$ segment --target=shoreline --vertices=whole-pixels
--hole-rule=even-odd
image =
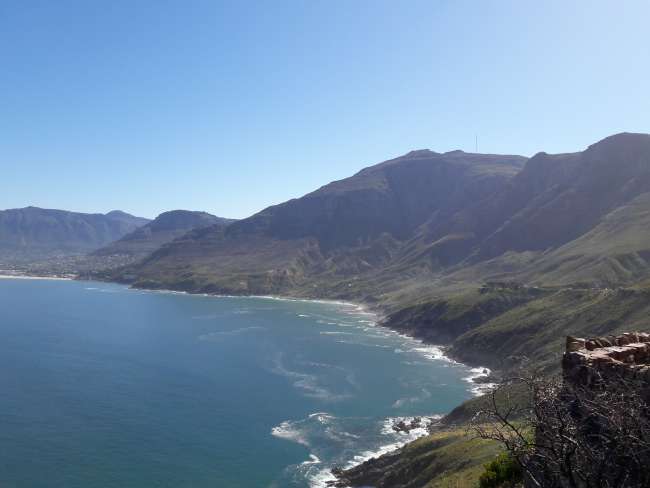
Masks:
[[[355,302],[334,299],[297,297],[284,295],[258,295],[248,294],[244,295],[194,292],[166,289],[157,289],[133,287],[127,284],[115,282],[98,281],[100,282],[117,284],[125,286],[129,289],[149,292],[220,298],[239,298],[262,299],[293,302],[300,302],[317,303],[350,307],[354,308],[360,313],[371,315],[376,318],[373,326],[382,328],[392,332],[404,339],[416,341],[422,349],[430,349],[430,355],[429,359],[446,361],[458,365],[466,367],[472,374],[464,379],[475,387],[469,389],[476,397],[484,394],[478,390],[486,390],[492,388],[496,383],[473,382],[474,379],[491,376],[496,371],[480,364],[473,365],[459,360],[447,354],[448,345],[438,344],[428,342],[421,338],[407,334],[382,324],[382,320],[387,317],[380,311],[363,302]]]
[[[4,274],[0,272],[0,279],[9,279],[32,280],[42,280],[65,281],[73,281],[77,279],[75,277],[61,276],[34,275],[18,274],[19,275],[8,274]]]
[[[297,297],[274,295],[241,295],[206,293],[196,293],[175,290],[138,288],[123,284],[130,289],[150,292],[169,293],[209,297],[220,298],[241,298],[262,299],[283,301],[319,303],[342,306],[352,307],[360,313],[371,315],[377,319],[373,321],[372,327],[380,327],[395,334],[400,338],[415,342],[415,349],[422,353],[427,359],[443,361],[466,368],[470,374],[462,379],[469,384],[468,391],[475,398],[482,396],[498,384],[491,382],[476,382],[478,378],[489,377],[495,372],[489,368],[464,363],[446,354],[448,346],[429,343],[419,338],[405,334],[381,324],[386,315],[364,303],[330,299]],[[430,434],[435,423],[439,423],[447,415],[432,414],[421,416],[430,422],[426,428],[413,430],[413,435],[406,433],[406,439],[378,446],[374,451],[362,451],[357,454],[344,465],[343,471],[355,468],[371,460],[387,455],[395,454],[406,445]],[[321,469],[314,478],[308,480],[311,488],[324,488],[335,487],[341,479],[333,466]],[[315,465],[321,462],[317,457],[310,453],[308,459],[301,464],[307,465]],[[400,417],[385,417],[384,422],[388,424]]]
[[[323,298],[312,298],[281,295],[243,295],[208,293],[196,293],[183,290],[141,288],[118,282],[82,279],[78,277],[37,276],[23,275],[10,275],[0,274],[0,279],[22,279],[94,282],[124,286],[127,290],[165,294],[175,294],[211,298],[242,298],[272,300],[291,302],[300,302],[317,303],[350,308],[351,313],[368,315],[373,317],[372,324],[368,327],[379,327],[388,331],[405,340],[412,341],[413,348],[418,351],[429,360],[445,361],[452,364],[465,367],[469,374],[462,379],[468,384],[468,392],[474,397],[482,396],[488,390],[494,387],[494,383],[475,382],[475,379],[489,376],[493,373],[489,368],[471,365],[457,360],[446,354],[448,346],[429,343],[419,338],[398,331],[382,324],[385,315],[374,307],[365,303]],[[357,454],[345,464],[345,470],[359,466],[371,459],[396,452],[406,445],[429,434],[428,428],[407,435],[405,439],[378,446],[376,450],[361,452]],[[318,476],[319,480],[313,480],[318,484],[310,483],[313,488],[330,486],[340,478],[331,470],[335,467],[328,467],[320,471]],[[432,414],[422,416],[423,419],[440,420],[445,415]],[[318,462],[311,458],[305,462],[316,465]],[[384,422],[391,422],[395,418],[387,417]]]

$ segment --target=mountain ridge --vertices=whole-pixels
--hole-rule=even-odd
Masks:
[[[441,220],[463,208],[466,197],[483,198],[501,187],[518,172],[526,159],[520,156],[480,155],[461,153],[440,154],[429,151],[417,151],[361,170],[350,177],[333,182],[301,197],[265,209],[226,228],[193,233],[162,248],[156,252],[137,269],[128,270],[127,274],[140,276],[135,285],[173,288],[180,285],[188,291],[200,291],[234,293],[271,293],[294,292],[303,286],[309,287],[312,276],[332,274],[341,277],[379,266],[393,258],[394,251],[413,234],[417,228],[436,213]],[[183,267],[183,282],[173,283],[174,270]]]
[[[267,208],[224,229],[211,229],[189,234],[155,252],[139,266],[126,270],[130,280],[116,274],[115,279],[139,286],[214,293],[270,294],[355,299],[390,307],[433,294],[432,280],[438,292],[453,292],[454,282],[475,285],[490,279],[518,279],[533,283],[535,275],[552,276],[545,270],[557,265],[542,258],[600,226],[609,214],[650,190],[650,134],[621,133],[604,139],[579,152],[550,155],[542,151],[529,159],[520,156],[484,155],[454,151],[442,153],[419,149],[358,171],[353,176],[327,184],[306,195]],[[640,246],[632,252],[644,252],[643,239],[636,239]],[[598,274],[586,277],[599,282]]]
[[[90,253],[94,256],[123,255],[135,259],[140,259],[145,257],[169,242],[182,236],[189,231],[199,228],[215,226],[226,226],[236,220],[214,216],[206,212],[183,210],[174,210],[161,213],[153,220],[106,246],[96,250]]]
[[[74,254],[87,252],[120,238],[126,234],[147,223],[148,219],[133,216],[121,211],[113,211],[106,214],[97,213],[93,214],[30,206],[30,207],[0,210],[0,252],[4,255],[24,256],[25,258],[42,257],[49,254]]]

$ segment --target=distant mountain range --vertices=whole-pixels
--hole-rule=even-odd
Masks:
[[[113,211],[106,214],[90,214],[32,207],[25,208],[0,211],[0,254],[39,258],[53,254],[84,253],[98,248],[118,239],[150,221],[119,211]]]
[[[182,236],[190,230],[213,226],[220,228],[229,224],[235,220],[218,217],[204,212],[181,210],[176,210],[163,213],[156,218],[119,239],[93,252],[94,256],[122,255],[138,259],[143,258],[155,251],[163,245],[177,238]]]
[[[163,245],[183,235],[189,231],[210,226],[223,227],[234,220],[217,217],[204,212],[177,210],[163,213],[153,220],[133,216],[118,210],[103,214],[90,214],[33,207],[0,211],[0,265],[37,274],[71,274],[80,273],[86,276],[95,271],[114,268],[143,259]]]

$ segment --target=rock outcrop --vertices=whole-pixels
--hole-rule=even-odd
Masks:
[[[586,388],[607,388],[608,384],[624,380],[636,382],[641,389],[645,398],[650,399],[650,334],[641,332],[631,332],[616,336],[609,336],[587,339],[567,337],[566,350],[563,360],[563,374],[565,382],[571,385]]]

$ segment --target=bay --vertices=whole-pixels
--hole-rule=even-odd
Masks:
[[[445,413],[473,394],[467,378],[477,371],[445,359],[438,350],[374,325],[376,317],[351,304],[250,297],[213,297],[133,290],[121,285],[74,281],[0,279],[0,486],[23,487],[323,487],[333,465],[347,466],[396,446],[425,432],[421,429],[399,434],[391,427],[401,419]]]

